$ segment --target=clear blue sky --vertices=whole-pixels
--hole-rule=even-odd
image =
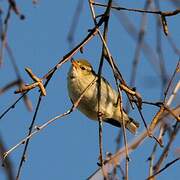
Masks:
[[[31,141],[28,149],[27,160],[24,164],[21,177],[22,180],[30,180],[40,179],[47,180],[51,179],[55,180],[64,179],[85,179],[98,168],[97,163],[99,154],[98,141],[98,123],[89,120],[77,110],[70,115],[58,120],[47,128],[34,137]],[[17,0],[21,12],[27,17],[23,22],[13,13],[10,22],[8,32],[8,42],[13,52],[22,76],[26,83],[30,83],[31,80],[24,70],[25,67],[31,67],[34,73],[41,77],[61,59],[69,50],[67,38],[78,0],[58,1],[60,0],[48,1],[40,1],[36,6],[30,1]],[[55,116],[64,112],[71,107],[71,103],[68,97],[66,85],[66,78],[70,63],[68,62],[59,69],[54,76],[48,86],[47,91],[47,96],[43,98],[41,106],[37,116],[36,125],[40,125]],[[136,43],[128,34],[113,13],[110,20],[109,39],[109,47],[113,56],[116,60],[125,80],[129,82],[131,69],[131,65],[134,55]],[[26,135],[33,116],[33,112],[28,112],[22,101],[0,121],[0,134],[3,138],[8,149],[20,141]],[[136,84],[136,88],[141,93],[143,98],[150,101],[159,100],[161,90],[160,87],[160,79],[155,72],[154,69],[145,56],[141,53],[141,62],[138,69],[138,74]],[[145,179],[148,175],[148,162],[146,161],[152,150],[154,144],[152,138],[145,141],[143,145],[130,155],[131,159],[129,173],[129,179]],[[93,28],[93,23],[88,5],[88,1],[84,1],[84,5],[81,13],[79,22],[75,34],[75,43],[79,43],[87,34],[88,29]],[[73,58],[86,58],[90,60],[96,71],[101,52],[101,42],[97,36],[84,47],[84,54],[78,53]],[[118,129],[104,123],[103,134],[103,151],[115,153],[115,139],[118,133]],[[173,51],[162,31],[162,38],[164,57],[168,74],[171,75],[175,67],[178,57]],[[5,53],[3,66],[0,70],[0,87],[15,79],[16,77],[10,61]],[[154,15],[148,15],[147,33],[146,40],[155,52],[156,48],[156,34],[155,19]],[[179,15],[168,18],[169,30],[177,46],[180,47]],[[0,97],[0,113],[20,96],[13,93],[15,88],[9,91]],[[173,179],[178,179],[179,175],[178,170],[179,162],[160,175],[159,178],[164,180]],[[22,145],[10,155],[16,173],[23,148]],[[130,1],[119,1],[121,6],[137,8],[144,8],[144,1]],[[141,14],[130,12],[127,15],[132,21],[138,30],[140,25]],[[158,109],[150,107],[145,107],[143,112],[146,118],[148,124]],[[114,85],[112,72],[106,63],[103,72],[104,76]],[[29,93],[34,108],[36,106],[38,95],[37,88]],[[174,10],[175,6],[167,0],[161,3],[162,10]],[[142,124],[139,133],[145,128],[136,109],[130,114]],[[169,160],[174,160],[173,152],[180,144],[177,140],[173,143]],[[0,5],[4,8],[4,18],[7,7],[6,1],[0,1]],[[5,179],[5,177],[0,167],[0,179]],[[133,139],[133,135],[128,134],[129,142]]]

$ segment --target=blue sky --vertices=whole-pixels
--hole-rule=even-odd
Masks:
[[[82,114],[76,110],[70,115],[60,119],[41,132],[31,140],[28,150],[27,159],[22,170],[21,180],[41,179],[45,180],[54,179],[85,179],[98,168],[97,163],[99,154],[98,139],[98,123],[89,120]],[[21,12],[27,17],[23,22],[13,13],[9,23],[8,36],[8,42],[13,52],[21,74],[26,84],[32,81],[23,69],[29,66],[37,76],[41,77],[46,73],[69,51],[69,45],[67,41],[67,37],[78,0],[60,1],[56,0],[52,1],[39,1],[38,5],[33,5],[31,1],[26,1],[18,0],[17,3]],[[55,74],[47,88],[47,96],[43,98],[42,103],[36,121],[36,125],[40,125],[55,116],[64,112],[70,108],[71,104],[67,94],[66,81],[67,73],[70,66],[70,62],[66,62]],[[129,82],[131,71],[131,65],[135,52],[136,42],[128,34],[113,13],[110,20],[109,37],[109,47],[112,54],[117,62],[125,80]],[[28,112],[23,102],[19,102],[14,109],[9,112],[0,122],[0,134],[3,138],[8,149],[20,141],[26,135],[33,116],[33,112]],[[160,80],[155,71],[153,66],[149,63],[145,55],[141,54],[141,62],[138,67],[136,87],[141,94],[144,100],[155,101],[160,100],[161,89]],[[148,139],[135,152],[130,155],[131,159],[129,173],[129,179],[145,179],[148,175],[148,162],[146,161],[152,150],[154,143],[152,139]],[[87,34],[89,29],[93,28],[93,24],[87,0],[84,4],[75,34],[75,44],[81,42]],[[73,58],[87,58],[92,64],[97,72],[101,51],[101,42],[97,35],[84,48],[84,54],[78,53]],[[165,36],[162,31],[162,42],[164,57],[168,75],[172,75],[178,59],[178,55],[174,53]],[[104,123],[103,134],[103,151],[114,153],[116,146],[115,139],[118,133],[118,129]],[[3,66],[0,70],[0,87],[17,78],[16,77],[10,61],[5,52]],[[155,15],[148,15],[147,32],[145,39],[154,51],[156,51],[156,38]],[[168,18],[169,31],[178,48],[180,45],[179,15]],[[20,96],[13,93],[15,88],[0,96],[0,114]],[[159,179],[178,179],[178,162],[159,176]],[[9,156],[13,162],[15,172],[16,174],[23,147],[22,145]],[[130,1],[119,1],[121,6],[137,8],[144,8],[144,1]],[[147,106],[142,109],[148,124],[158,109]],[[127,15],[139,31],[141,14],[130,12]],[[109,67],[106,62],[102,73],[114,87],[113,75]],[[37,88],[29,93],[34,109],[39,95]],[[160,3],[162,10],[174,10],[175,6],[167,0]],[[136,109],[129,113],[142,124],[139,133],[145,128]],[[175,149],[180,145],[177,139],[173,144],[170,155],[169,160],[175,159],[174,153]],[[0,1],[0,5],[4,10],[3,18],[5,15],[7,5],[6,1]],[[6,179],[1,169],[0,169],[0,179]],[[129,142],[133,139],[133,135],[128,134]],[[102,12],[98,8],[96,12]]]

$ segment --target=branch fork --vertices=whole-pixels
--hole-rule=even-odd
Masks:
[[[37,77],[35,74],[33,74],[32,70],[29,68],[25,68],[25,70],[32,79],[33,79],[34,83],[28,84],[29,85],[24,85],[20,88],[14,92],[15,94],[20,93],[22,93],[30,90],[36,88],[34,87],[39,87],[40,90],[42,95],[45,96],[46,96],[46,91],[44,86],[43,83],[42,79]]]

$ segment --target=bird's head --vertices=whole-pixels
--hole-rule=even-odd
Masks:
[[[94,74],[94,73],[93,69],[91,65],[87,60],[83,59],[76,59],[78,60],[73,60],[71,61],[72,65],[72,72],[75,76],[86,77],[87,77]]]

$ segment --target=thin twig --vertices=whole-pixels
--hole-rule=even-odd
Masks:
[[[142,9],[128,8],[117,6],[112,6],[112,10],[113,9],[120,11],[122,10],[135,12],[142,13],[146,13],[157,14],[165,16],[172,16],[176,15],[180,13],[180,9],[177,9],[173,11],[165,11],[167,12],[163,11],[152,11],[144,9]],[[93,5],[104,7],[107,7],[107,5],[95,2],[94,1]]]
[[[146,179],[146,180],[150,180],[152,178],[156,176],[166,169],[177,161],[179,161],[180,159],[180,157],[179,157],[174,160],[166,164],[164,167],[154,174]]]
[[[171,79],[170,79],[166,89],[164,93],[164,101],[165,101],[169,90],[173,80],[177,72],[179,71],[180,67],[180,59],[179,59],[175,69],[171,77]],[[169,102],[166,103],[167,106],[169,106],[169,103],[170,105],[172,100],[169,99]]]
[[[19,9],[16,4],[16,1],[14,0],[8,0],[9,4],[9,7],[10,5],[13,11],[14,11],[16,15],[18,15],[21,20],[24,20],[25,18],[26,17],[22,14],[21,14]]]
[[[104,178],[107,177],[105,172],[104,170],[103,155],[103,151],[102,146],[103,148],[102,141],[102,122],[101,107],[101,103],[100,105],[101,99],[101,77],[103,62],[104,62],[105,50],[104,43],[102,46],[102,50],[100,62],[98,72],[98,82],[97,80],[98,88],[98,112],[99,130],[99,143],[100,157],[99,155],[100,161],[100,165],[101,163]],[[108,25],[110,11],[112,3],[112,0],[109,0],[107,8],[103,16],[105,17],[104,26],[104,34],[103,34],[105,41],[107,41],[107,37]],[[97,25],[96,17],[94,9],[90,0],[89,0],[89,4],[93,20],[95,25]],[[99,34],[99,31],[98,32]]]
[[[3,29],[1,33],[1,38],[2,44],[1,42],[0,57],[0,66],[1,66],[3,62],[4,48],[6,44],[7,38],[8,24],[10,19],[11,13],[11,6],[9,6],[8,9],[6,16],[4,20],[4,23],[1,25],[3,25]]]
[[[137,70],[138,64],[140,60],[140,55],[141,49],[143,45],[144,38],[146,29],[147,18],[147,14],[145,13],[146,14],[142,14],[140,29],[138,35],[138,39],[135,51],[134,58],[132,64],[132,69],[130,81],[130,86],[133,87],[135,86],[135,82],[137,73]],[[147,10],[148,10],[151,4],[152,0],[148,0],[145,2],[144,9]]]
[[[162,40],[161,35],[162,37],[161,29],[162,23],[161,25],[160,17],[158,16],[156,16],[156,49],[158,57],[159,65],[160,73],[161,83],[162,91],[160,92],[163,92],[165,86],[168,80],[168,78],[166,70],[165,63],[164,63],[165,61],[163,52],[162,47],[162,42],[161,42]],[[156,0],[154,1],[157,9],[160,10],[160,7],[159,2],[160,1]],[[162,98],[162,95],[161,96]]]
[[[175,87],[172,94],[171,95],[166,102],[163,102],[164,104],[165,105],[161,106],[158,112],[154,118],[153,119],[149,128],[150,134],[151,132],[151,130],[154,129],[154,128],[157,124],[159,120],[159,118],[165,109],[166,111],[168,106],[169,107],[172,102],[172,101],[176,95],[178,91],[180,88],[180,79],[179,81]],[[168,86],[166,91],[165,91],[167,95],[170,86],[172,82],[173,76],[174,78],[174,73],[172,77],[172,78],[171,78]],[[179,61],[178,64],[175,69],[175,73],[177,70],[177,66],[179,69]],[[171,114],[173,115],[172,112]],[[164,100],[165,101],[165,97]]]
[[[138,31],[136,27],[134,22],[131,20],[130,19],[125,13],[121,11],[120,13],[114,12],[114,13],[119,21],[125,29],[127,32],[132,38],[136,42],[138,38]],[[151,65],[153,68],[153,69],[158,76],[160,75],[159,71],[159,67],[157,65],[157,56],[153,49],[151,47],[144,38],[144,41],[142,47],[142,51],[143,53],[146,57],[148,61]]]
[[[105,172],[103,166],[104,166],[103,159],[103,152],[102,131],[102,127],[103,123],[102,121],[101,106],[100,104],[101,100],[101,75],[103,63],[103,59],[101,58],[99,67],[98,72],[98,78],[97,82],[98,86],[98,112],[97,117],[98,115],[99,128],[98,133],[99,131],[99,156],[100,166],[102,166],[103,173],[104,177],[106,177]],[[95,12],[92,5],[90,1],[89,0],[89,4],[91,12],[94,22],[95,25],[97,25],[96,19],[95,16]]]
[[[26,92],[20,96],[13,104],[9,107],[0,115],[0,119],[2,119],[10,110],[15,108],[15,105],[28,93]]]
[[[17,78],[19,82],[18,85],[20,89],[24,84],[23,80],[20,73],[18,66],[17,66],[15,58],[13,52],[8,43],[9,42],[6,42],[5,47],[8,54],[9,58],[10,59],[15,72]],[[32,111],[33,107],[32,108],[32,104],[27,94],[23,96],[23,99],[26,106],[29,111]]]
[[[13,163],[11,159],[11,158],[8,157],[4,162],[3,162],[2,157],[3,159],[3,153],[6,151],[5,142],[4,142],[2,137],[0,135],[0,160],[4,163],[2,163],[3,170],[5,171],[6,176],[8,180],[13,180],[15,179],[14,168]]]
[[[169,34],[167,37],[167,39],[169,43],[175,54],[178,54],[176,55],[180,56],[180,50],[176,45],[173,38],[172,37],[170,33]]]
[[[7,91],[11,88],[19,84],[19,80],[15,80],[5,85],[4,87],[0,88],[0,95]]]
[[[25,162],[26,157],[25,159],[27,149],[29,144],[30,139],[27,139],[27,141],[25,143],[24,149],[22,154],[20,162],[18,167],[18,171],[16,176],[16,180],[19,180],[21,171],[23,164],[23,162]],[[37,106],[36,104],[35,112],[33,116],[33,118],[30,125],[29,129],[28,136],[32,133],[35,121],[37,116],[38,110],[39,110],[42,98],[42,94],[40,92],[40,95],[38,99]]]
[[[176,136],[180,129],[180,125],[179,122],[176,122],[175,127],[174,125],[174,129],[168,143],[164,149],[159,159],[156,164],[155,164],[153,168],[154,168],[154,173],[157,173],[159,170],[161,165],[167,156],[170,148],[172,144],[172,143],[176,137]]]
[[[74,46],[74,39],[75,31],[76,31],[80,16],[80,14],[82,11],[83,6],[84,2],[84,0],[79,0],[78,4],[77,4],[75,12],[73,16],[72,15],[73,19],[71,25],[69,29],[69,30],[67,37],[67,41],[68,39],[70,49],[72,49]]]
[[[157,149],[157,143],[155,143],[151,154],[149,158],[148,157],[149,163],[149,175],[150,177],[153,173],[153,162],[154,164],[155,153]],[[149,180],[155,180],[153,178]]]
[[[179,157],[174,160],[166,164],[164,167],[154,174],[146,179],[146,180],[150,180],[151,178],[155,178],[154,177],[162,172],[170,166],[179,160],[180,160],[180,157]]]
[[[123,135],[125,147],[126,158],[125,169],[125,180],[128,180],[129,164],[129,159],[130,161],[129,157],[129,153],[128,148],[127,138],[125,124],[125,119],[123,117],[123,110],[122,99],[122,95],[120,89],[119,90],[119,93],[120,97],[119,95],[120,104],[119,102],[120,106],[120,111],[122,119],[122,125]]]
[[[175,97],[176,97],[178,90],[179,92],[180,86],[180,80],[179,80],[172,92],[172,93],[166,103],[166,106],[170,106],[170,105]]]

